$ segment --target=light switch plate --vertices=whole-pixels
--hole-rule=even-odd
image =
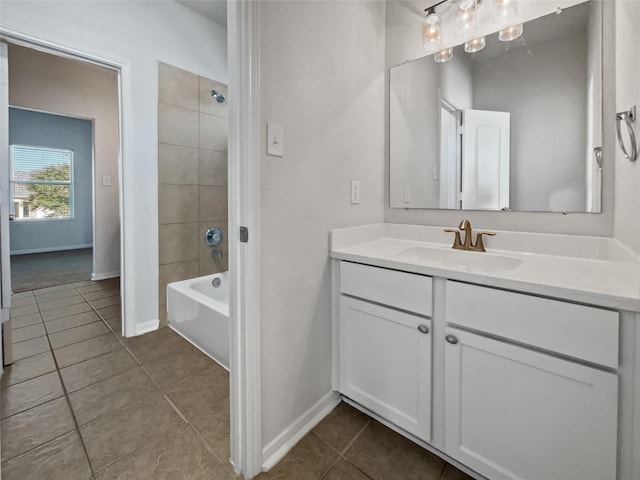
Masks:
[[[284,129],[282,126],[270,123],[267,123],[267,155],[282,157],[284,156]]]
[[[102,176],[102,186],[111,186],[111,176]]]
[[[350,183],[350,198],[351,204],[359,204],[360,202],[360,186],[359,181],[353,179]]]

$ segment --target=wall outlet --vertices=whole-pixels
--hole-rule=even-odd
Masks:
[[[410,185],[406,184],[404,186],[404,203],[410,203]]]
[[[360,202],[360,186],[359,181],[353,180],[350,183],[350,198],[351,204],[359,204]]]
[[[270,123],[267,123],[267,155],[282,157],[284,156],[284,129],[282,126]]]

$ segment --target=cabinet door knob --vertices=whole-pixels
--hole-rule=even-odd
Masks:
[[[445,338],[446,341],[451,344],[457,344],[458,342],[458,340],[456,336],[452,335],[447,335]]]
[[[425,325],[422,324],[417,327],[420,332],[424,334],[428,334],[429,332],[429,327]]]

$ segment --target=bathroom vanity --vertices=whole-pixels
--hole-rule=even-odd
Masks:
[[[334,387],[347,401],[479,479],[596,480],[640,478],[640,350],[640,331],[635,312],[640,311],[640,262],[613,239],[501,232],[487,241],[486,253],[451,250],[451,238],[438,227],[381,224],[332,231],[331,242],[334,317]]]

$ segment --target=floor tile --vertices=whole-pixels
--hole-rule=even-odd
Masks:
[[[88,303],[84,302],[79,304],[67,306],[41,312],[42,317],[45,322],[70,316],[82,313],[92,311],[91,307]]]
[[[102,298],[97,299],[90,301],[91,305],[97,310],[108,307],[113,306],[119,306],[121,303],[121,298],[118,292],[117,296],[113,296]]]
[[[189,374],[196,374],[204,371],[211,367],[213,360],[191,346],[188,343],[184,350],[179,351],[167,352],[163,359],[143,365],[144,369],[152,376],[159,386],[164,387],[168,385],[182,380]]]
[[[96,337],[110,332],[106,325],[100,321],[95,322],[50,334],[48,338],[53,349],[59,348]]]
[[[256,477],[257,480],[278,479],[299,479],[312,480],[321,479],[329,470],[334,463],[338,458],[338,454],[334,450],[321,440],[309,433],[270,471]]]
[[[212,361],[210,367],[199,373],[189,375],[180,381],[170,384],[163,388],[163,391],[186,418],[190,418],[210,405],[219,401],[229,395],[229,376],[227,371]]]
[[[69,395],[70,402],[78,423],[82,425],[100,416],[108,414],[128,404],[157,392],[157,388],[142,369],[139,367],[74,392]]]
[[[38,303],[40,303],[58,299],[75,296],[79,293],[76,289],[67,289],[65,290],[59,291],[51,293],[40,294],[35,297]]]
[[[138,366],[133,357],[124,349],[118,349],[105,354],[61,369],[60,372],[66,388],[69,393],[132,369]]]
[[[342,453],[355,436],[369,421],[369,417],[342,401],[335,409],[312,430],[313,435],[314,434]]]
[[[449,464],[447,464],[441,477],[441,480],[474,480],[473,478],[459,470],[455,467]]]
[[[371,421],[355,443],[345,454],[346,458],[375,480],[405,480],[409,478],[417,480],[438,480],[446,462],[376,421]]]
[[[26,292],[14,293],[12,295],[12,299],[18,299],[31,298],[35,298],[34,295],[32,291],[24,291]]]
[[[86,303],[84,299],[80,294],[76,294],[76,295],[60,298],[55,299],[43,302],[38,299],[38,307],[41,312],[47,311],[78,304]]]
[[[116,315],[118,316],[109,317],[111,318],[104,319],[104,323],[106,323],[113,332],[119,335],[121,335],[122,329],[122,323],[120,314]]]
[[[27,296],[20,298],[15,298],[15,296],[12,296],[11,301],[11,308],[16,308],[35,304],[36,302],[35,298],[32,294],[31,296]]]
[[[60,369],[107,353],[123,347],[112,333],[106,333],[108,334],[93,338],[57,349],[54,349],[54,355]]]
[[[176,426],[185,424],[161,394],[157,393],[145,398],[126,405],[109,415],[104,416],[80,427],[80,431],[90,459],[95,471],[98,471],[139,448],[156,437]]]
[[[13,343],[17,343],[46,335],[44,326],[41,322],[33,325],[20,328],[16,328],[12,329],[12,339]]]
[[[62,435],[73,430],[75,426],[72,416],[65,398],[59,398],[3,420],[1,425],[2,435],[2,460],[6,461]]]
[[[11,322],[12,330],[15,329],[40,323],[42,323],[42,319],[40,313],[36,313],[14,318],[11,318]]]
[[[75,286],[74,288],[72,284],[63,284],[65,285],[61,285],[43,288],[34,290],[33,292],[36,296],[37,297],[40,295],[44,294],[55,293],[62,291],[71,290],[75,290]]]
[[[57,372],[52,372],[8,387],[0,391],[2,418],[5,418],[41,404],[53,399],[63,396],[64,392]]]
[[[13,360],[15,361],[49,351],[50,349],[49,343],[46,337],[40,337],[13,344]]]
[[[93,292],[88,292],[83,294],[86,300],[90,302],[99,299],[116,296],[120,295],[120,288],[110,288],[105,290],[100,290]]]
[[[370,477],[361,471],[349,462],[341,458],[330,470],[323,480],[371,480]]]
[[[115,306],[111,306],[104,308],[98,309],[97,311],[101,318],[105,320],[121,315],[121,309],[122,311],[121,305],[113,305]]]
[[[77,432],[73,431],[2,464],[2,479],[7,480],[45,479],[50,480],[85,480],[91,478],[91,472],[88,461]]]
[[[229,397],[226,397],[215,404],[211,405],[190,418],[190,422],[202,437],[212,452],[223,462],[228,462],[230,457],[230,420]]]
[[[96,313],[92,311],[90,311],[46,322],[45,327],[48,333],[50,334],[99,321],[100,319]]]
[[[81,286],[77,287],[78,291],[83,294],[88,293],[99,291],[107,290],[112,288],[119,287],[119,285],[113,282],[101,283],[97,283],[90,285]]]
[[[15,318],[26,315],[31,315],[39,312],[37,305],[33,304],[14,308],[11,308],[10,312],[10,316],[12,319]]]
[[[97,475],[97,480],[181,479],[232,480],[224,466],[220,464],[215,457],[209,454],[196,434],[186,425],[182,425],[163,434],[142,448],[112,465]]]
[[[11,365],[5,368],[1,380],[2,387],[3,389],[11,385],[14,385],[50,372],[55,372],[56,368],[53,356],[50,350],[43,353],[29,357],[16,361]]]
[[[177,351],[182,352],[193,349],[189,343],[170,329],[168,328],[162,328],[141,336],[123,339],[125,345],[129,348],[140,363],[144,364],[170,356],[171,352]]]

